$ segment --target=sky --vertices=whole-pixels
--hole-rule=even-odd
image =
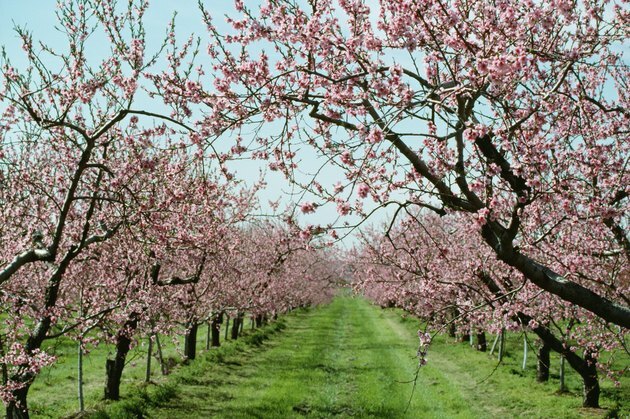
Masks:
[[[16,25],[27,28],[33,35],[33,40],[42,40],[54,47],[62,48],[64,38],[55,28],[57,21],[55,14],[56,0],[0,0],[0,45],[4,46],[8,56],[18,68],[25,62],[20,40],[13,29]],[[196,0],[152,0],[145,21],[145,27],[147,35],[147,52],[155,51],[163,39],[167,27],[174,13],[177,13],[176,22],[178,42],[182,42],[193,33],[202,36],[202,51],[205,51],[203,37],[206,32],[198,11]],[[282,176],[275,172],[266,172],[267,188],[260,192],[261,214],[268,214],[272,211],[268,202],[279,201],[279,208],[294,208],[301,202],[315,200],[313,197],[303,196],[300,189],[289,184]],[[360,219],[347,217],[340,221],[334,204],[318,208],[314,214],[305,215],[296,210],[302,224],[324,225],[331,224],[340,225],[344,220],[354,224]],[[263,163],[258,161],[238,161],[230,164],[229,168],[236,173],[237,178],[242,179],[250,185],[257,181],[265,167]],[[205,1],[208,10],[212,13],[214,22],[220,31],[226,25],[224,15],[233,11],[232,0]],[[343,173],[337,169],[328,168],[318,178],[321,184],[330,185],[344,180]],[[384,224],[391,215],[394,209],[377,211],[366,224]],[[322,164],[313,157],[305,157],[302,167],[311,172]],[[340,245],[348,247],[356,243],[356,237],[352,235],[344,239]],[[220,139],[227,148],[233,144],[227,139]],[[247,1],[247,6],[254,6],[258,1]],[[365,208],[370,211],[368,199]],[[141,98],[137,106],[143,106]],[[92,54],[98,54],[98,48]],[[144,106],[156,106],[148,103]]]

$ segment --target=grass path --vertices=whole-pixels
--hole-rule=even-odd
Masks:
[[[286,329],[259,348],[250,348],[226,358],[219,363],[202,364],[187,376],[180,377],[177,396],[161,408],[150,412],[149,418],[304,418],[352,417],[363,418],[475,418],[520,417],[602,417],[603,411],[586,411],[579,408],[579,396],[557,396],[548,386],[537,386],[530,377],[505,372],[494,374],[483,386],[477,383],[492,371],[496,363],[485,354],[478,353],[461,344],[437,342],[429,354],[429,364],[420,371],[415,391],[409,403],[413,385],[408,382],[414,378],[417,362],[414,356],[417,342],[414,331],[418,326],[401,319],[400,313],[379,309],[363,299],[343,296],[324,307],[291,315],[286,318]]]
[[[379,310],[361,298],[339,297],[330,305],[290,319],[286,330],[264,349],[245,355],[248,359],[224,363],[180,388],[180,395],[165,408],[150,413],[150,417],[161,418],[197,417],[248,418],[329,417],[419,418],[419,411],[425,417],[477,417],[489,412],[472,407],[454,386],[445,381],[437,386],[432,374],[419,381],[413,398],[407,410],[417,361],[414,357],[416,339],[393,313]]]

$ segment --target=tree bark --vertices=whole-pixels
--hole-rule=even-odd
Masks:
[[[607,321],[626,328],[630,328],[630,307],[623,306],[608,299],[577,283],[568,280],[542,264],[529,257],[518,252],[514,247],[507,230],[496,223],[484,224],[482,231],[482,235],[485,241],[493,248],[499,259],[521,272],[526,278],[539,287],[567,301],[577,305],[593,313]]]
[[[501,333],[497,334],[494,340],[490,350],[490,355],[493,355],[497,346],[497,344],[500,338],[500,334]]]
[[[7,384],[9,378],[8,369],[6,363],[4,363],[4,362],[0,364],[1,365],[2,377],[2,384],[5,385]],[[2,335],[0,333],[0,357],[4,357],[5,355],[4,342],[2,339]]]
[[[83,380],[83,355],[82,344],[80,341],[78,344],[78,378],[77,382],[78,388],[77,387],[78,392],[79,408],[80,412],[84,412],[84,403]]]
[[[14,400],[9,403],[6,408],[6,415],[7,419],[26,419],[31,418],[28,411],[27,398],[28,391],[30,387],[30,384],[26,384],[24,387],[19,389],[12,392]]]
[[[153,344],[152,336],[149,336],[148,348],[147,355],[147,360],[145,376],[145,382],[148,383],[150,382],[151,374],[151,364]]]
[[[589,353],[585,353],[584,358],[571,351],[556,337],[552,333],[548,328],[542,325],[539,325],[532,330],[553,350],[561,354],[571,366],[581,377],[583,381],[583,407],[598,408],[600,391],[597,373],[596,364]],[[518,313],[520,320],[525,324],[529,323],[530,318],[522,313]]]
[[[583,379],[583,407],[590,407],[599,408],[599,403],[600,389],[598,380],[598,376],[596,362],[592,357],[590,353],[586,352],[584,355],[584,361],[586,365],[584,367],[583,373],[580,373]]]
[[[105,400],[119,400],[120,396],[120,388],[122,373],[125,365],[126,357],[130,349],[131,341],[131,335],[138,325],[139,315],[134,312],[125,323],[122,329],[117,333],[116,344],[116,354],[114,360],[106,359],[106,381],[104,393]]]
[[[478,351],[485,352],[487,351],[487,343],[486,336],[484,331],[478,331],[477,335],[476,333],[477,343],[476,348]]]
[[[546,382],[549,380],[550,354],[551,350],[550,346],[543,341],[542,345],[540,347],[538,352],[537,373],[537,382]]]
[[[239,319],[238,315],[232,319],[232,326],[231,333],[230,335],[232,340],[234,340],[238,339],[238,334],[240,325],[239,323]]]
[[[84,403],[83,380],[83,358],[82,339],[78,343],[78,378],[77,382],[78,386],[78,394],[79,408],[80,412],[84,412]],[[83,288],[80,291],[80,315],[84,317],[83,302]]]
[[[212,337],[211,344],[212,347],[220,347],[220,326],[222,322],[223,318],[223,314],[222,312],[213,317],[211,324],[211,333]]]
[[[237,316],[233,319],[232,326],[231,336],[232,340],[237,340],[238,338],[241,325],[243,317],[243,313],[237,312]]]
[[[560,365],[559,378],[560,384],[559,388],[560,392],[565,392],[567,391],[565,383],[565,364],[566,358],[562,355],[561,354],[560,361]]]
[[[161,344],[159,338],[159,336],[156,332],[155,337],[158,358],[160,365],[162,375],[167,375],[169,372],[166,365],[165,366]]]
[[[196,345],[197,337],[198,325],[193,319],[188,325],[188,329],[185,336],[184,354],[187,360],[194,360],[196,356]]]
[[[456,336],[456,327],[453,321],[448,326],[448,336],[452,338],[455,338]]]
[[[563,342],[555,336],[547,326],[543,324],[537,324],[532,330],[550,349],[562,355],[561,362],[562,367],[564,358],[581,377],[583,381],[583,406],[595,408],[599,407],[599,398],[600,390],[597,375],[597,371],[595,363],[591,358],[589,353],[585,353],[585,357],[583,360],[580,356],[569,350]],[[491,277],[482,272],[479,276],[493,294],[499,296],[501,292],[499,287]],[[532,317],[519,311],[513,318],[516,321],[525,326],[531,324]],[[562,369],[561,371],[561,380],[564,379]]]
[[[206,343],[205,347],[206,351],[210,349],[211,340],[211,336],[212,322],[206,322],[207,330],[206,339]]]
[[[15,400],[7,405],[6,412],[8,418],[28,418],[27,397],[30,386],[35,376],[29,369],[21,368],[18,372],[10,377],[12,381],[23,384],[21,388],[12,391],[12,395]],[[79,254],[76,247],[72,246],[61,261],[54,272],[49,277],[45,291],[44,307],[47,311],[55,306],[58,298],[60,285],[65,272],[74,258]],[[24,348],[27,353],[31,354],[36,350],[40,349],[52,325],[52,320],[51,315],[45,315],[39,319],[30,333],[25,343]]]

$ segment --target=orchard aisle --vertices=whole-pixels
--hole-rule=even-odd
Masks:
[[[396,313],[380,310],[362,298],[338,297],[330,305],[288,317],[286,329],[255,352],[244,355],[245,359],[226,360],[215,368],[198,376],[193,385],[185,384],[176,400],[171,401],[168,408],[151,412],[150,417],[161,418],[199,417],[246,418],[325,417],[377,417],[381,418],[456,417],[488,416],[489,412],[480,411],[462,396],[448,377],[436,378],[436,371],[430,366],[424,367],[409,409],[405,412],[413,386],[408,382],[413,379],[417,362],[414,357],[417,339],[409,325],[403,324]]]

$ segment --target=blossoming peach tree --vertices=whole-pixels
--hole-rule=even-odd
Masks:
[[[355,286],[383,306],[395,305],[415,314],[427,321],[429,331],[434,333],[447,329],[453,336],[456,325],[463,337],[476,332],[479,350],[485,350],[485,331],[501,334],[503,330],[524,331],[540,339],[538,370],[541,382],[549,378],[549,350],[559,352],[584,380],[583,405],[597,408],[599,395],[598,368],[615,380],[620,371],[614,371],[611,362],[617,352],[625,353],[625,330],[610,325],[590,312],[570,304],[522,279],[520,274],[497,258],[490,248],[474,233],[475,225],[468,216],[452,215],[441,218],[431,214],[410,214],[389,230],[387,239],[380,233],[366,234],[355,263]],[[579,257],[585,260],[576,272],[585,277],[599,276],[610,284],[619,283],[618,275],[627,275],[627,268],[619,268],[623,263],[624,255],[610,256],[588,255],[577,252],[571,247],[563,248],[560,255],[546,255],[542,251],[535,256],[551,265]],[[421,347],[427,347],[426,334],[423,330]],[[598,290],[614,294],[614,290],[606,289],[605,285]]]
[[[111,264],[103,263],[98,250],[120,235],[131,234],[132,228],[157,211],[151,185],[154,171],[174,168],[169,164],[172,147],[187,147],[185,139],[174,127],[187,131],[171,117],[135,108],[143,72],[155,64],[157,57],[147,57],[144,50],[145,35],[142,20],[148,4],[144,1],[130,2],[125,10],[110,2],[69,1],[58,3],[57,16],[65,41],[61,49],[35,42],[26,30],[17,27],[26,58],[24,65],[14,63],[3,54],[2,67],[0,150],[0,210],[2,214],[0,268],[0,297],[2,301],[2,397],[9,417],[28,417],[26,398],[30,385],[40,370],[55,360],[41,349],[45,341],[76,330],[88,328],[124,305],[124,293],[109,299],[90,298],[94,303],[78,315],[75,290],[83,289],[85,294],[123,290],[116,285],[117,276],[88,275]],[[103,56],[94,53],[93,44],[107,47],[98,50]],[[107,40],[93,40],[99,32]],[[181,144],[169,139],[182,137]],[[146,126],[141,125],[140,117],[146,120]]]
[[[206,59],[199,59],[208,76],[193,79],[181,77],[177,64],[153,80],[169,102],[205,113],[198,123],[204,137],[239,135],[262,126],[252,153],[319,197],[320,203],[305,202],[301,209],[308,214],[327,202],[336,205],[341,215],[364,213],[363,204],[368,197],[380,205],[418,206],[442,215],[457,212],[475,215],[477,233],[502,262],[518,271],[532,284],[613,324],[630,328],[630,309],[623,295],[629,285],[622,275],[606,292],[599,287],[604,278],[584,278],[574,274],[579,258],[557,265],[537,256],[540,248],[548,255],[562,252],[561,241],[576,241],[575,225],[588,225],[595,238],[583,237],[573,245],[584,251],[629,256],[629,241],[626,233],[628,200],[627,69],[622,50],[627,34],[628,13],[621,3],[605,1],[497,1],[381,1],[371,7],[364,0],[279,1],[264,1],[252,8],[237,0],[234,13],[227,17],[232,31],[218,30],[209,11],[201,8],[209,33]],[[318,156],[345,172],[345,181],[333,186],[318,178],[299,179],[303,152]]]

